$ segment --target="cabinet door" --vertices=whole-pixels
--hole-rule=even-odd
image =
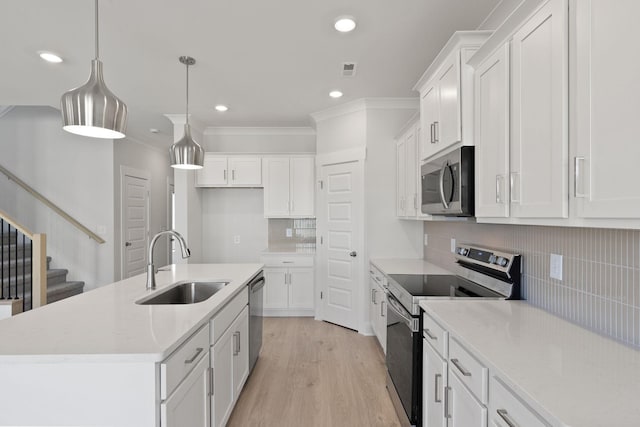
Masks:
[[[422,425],[430,427],[446,427],[446,419],[444,416],[444,394],[447,381],[447,363],[440,357],[426,340],[423,340],[423,388]]]
[[[448,427],[487,427],[487,409],[475,399],[475,398],[460,381],[453,372],[449,368],[448,373],[448,385],[447,389],[448,397],[448,401],[445,406],[446,415],[449,420]]]
[[[213,392],[211,401],[212,419],[212,423],[214,427],[219,427],[225,425],[233,407],[234,395],[233,374],[232,369],[233,364],[234,340],[233,330],[230,326],[218,340],[212,349],[211,358],[211,365],[214,371],[213,388]]]
[[[237,400],[249,374],[249,368],[248,345],[249,345],[248,334],[249,315],[248,306],[246,306],[236,319],[230,328],[233,332],[233,380],[234,396],[233,401]]]
[[[374,279],[370,275],[369,284],[369,318],[373,332],[377,337],[378,321],[378,304],[377,285]]]
[[[476,217],[509,217],[509,211],[508,179],[509,165],[509,45],[507,44],[485,60],[478,68],[475,73],[475,122],[476,194]]]
[[[161,425],[164,427],[178,427],[183,426],[206,427],[210,426],[210,417],[209,386],[210,380],[209,373],[209,357],[207,356],[201,358],[197,365],[187,377],[165,401],[161,405]]]
[[[405,207],[406,199],[406,175],[405,171],[406,159],[406,141],[401,139],[397,144],[396,181],[396,192],[397,216],[402,217],[406,215]]]
[[[289,215],[290,187],[289,176],[290,170],[288,157],[272,157],[264,159],[264,165],[265,169],[264,178],[264,211],[265,217],[286,217]]]
[[[460,70],[460,51],[457,50],[449,56],[443,65],[438,75],[439,97],[439,119],[435,125],[435,139],[440,149],[443,149],[457,142],[461,141],[461,122],[460,83],[461,79]]]
[[[290,191],[291,195],[290,199],[290,215],[296,217],[311,217],[315,215],[314,206],[315,172],[315,157],[292,157],[290,160]]]
[[[568,216],[568,10],[566,0],[551,0],[535,13],[513,37],[512,46],[512,81],[511,178],[511,213],[513,217],[536,218],[563,218]]]
[[[417,202],[418,204],[417,189],[418,174],[417,145],[415,127],[413,127],[407,134],[405,140],[405,211],[405,215],[409,217],[416,217],[418,211]]]
[[[435,131],[436,124],[439,120],[438,114],[439,110],[438,87],[433,83],[421,92],[420,110],[421,136],[421,160],[425,160],[439,150],[436,138]]]
[[[489,422],[491,427],[510,427],[515,426],[538,427],[548,427],[550,424],[543,420],[540,416],[524,403],[523,399],[515,394],[503,384],[501,380],[493,377],[490,382],[490,405]]]
[[[203,168],[196,171],[196,186],[227,186],[228,180],[227,161],[227,157],[221,156],[217,156],[205,153]]]
[[[288,270],[289,296],[288,302],[291,309],[314,309],[314,270],[311,268],[292,268]]]
[[[640,33],[637,29],[637,18],[640,14],[640,2],[633,0],[616,1],[596,0],[581,0],[575,2],[576,18],[576,64],[574,68],[576,85],[576,124],[575,151],[572,166],[574,170],[574,195],[577,199],[577,215],[586,218],[640,218],[640,192],[637,187],[640,182],[640,145],[637,141],[637,124],[640,107],[640,87],[637,80],[640,75],[640,64],[637,53],[637,40]]]
[[[265,280],[264,295],[264,308],[269,309],[284,309],[288,308],[288,270],[285,268],[265,268],[264,271]]]
[[[229,168],[230,182],[231,186],[262,186],[262,179],[261,158],[257,157],[255,158],[242,156],[240,157],[230,157],[228,162]]]
[[[376,294],[377,302],[377,316],[376,335],[380,344],[383,349],[383,351],[386,355],[387,341],[387,299],[386,294],[382,286],[378,285]]]

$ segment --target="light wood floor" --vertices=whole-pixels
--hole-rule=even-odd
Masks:
[[[366,337],[344,328],[309,318],[265,318],[262,351],[255,368],[248,380],[228,423],[228,427],[303,427],[317,427],[363,426],[395,427],[400,425],[385,386],[385,372],[384,355],[375,337]]]

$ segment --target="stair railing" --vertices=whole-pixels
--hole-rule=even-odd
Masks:
[[[1,165],[0,166],[0,172],[7,176],[10,180],[14,182],[38,200],[44,204],[84,233],[90,238],[101,244],[106,241],[78,221],[47,198],[23,181],[10,171]]]
[[[24,311],[46,305],[47,301],[47,282],[46,235],[32,232],[6,213],[0,210],[0,317],[6,317]],[[27,259],[30,259],[31,265],[27,270]]]

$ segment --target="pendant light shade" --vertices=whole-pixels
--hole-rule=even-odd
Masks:
[[[186,65],[186,122],[183,137],[172,145],[169,150],[171,167],[179,169],[202,169],[204,162],[204,150],[201,145],[196,142],[191,135],[188,107],[189,103],[189,66],[195,64],[195,59],[187,56],[182,56],[178,59],[181,63]]]
[[[124,138],[127,121],[127,106],[107,88],[103,78],[103,65],[99,58],[98,17],[98,0],[95,0],[95,41],[96,56],[91,63],[91,73],[86,83],[65,93],[61,98],[61,109],[63,120],[63,129],[72,133],[90,137],[114,139]]]

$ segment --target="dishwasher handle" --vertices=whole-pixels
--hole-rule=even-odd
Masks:
[[[255,281],[250,284],[250,289],[251,293],[254,293],[258,291],[263,288],[265,284],[265,280],[262,276],[259,280]]]

